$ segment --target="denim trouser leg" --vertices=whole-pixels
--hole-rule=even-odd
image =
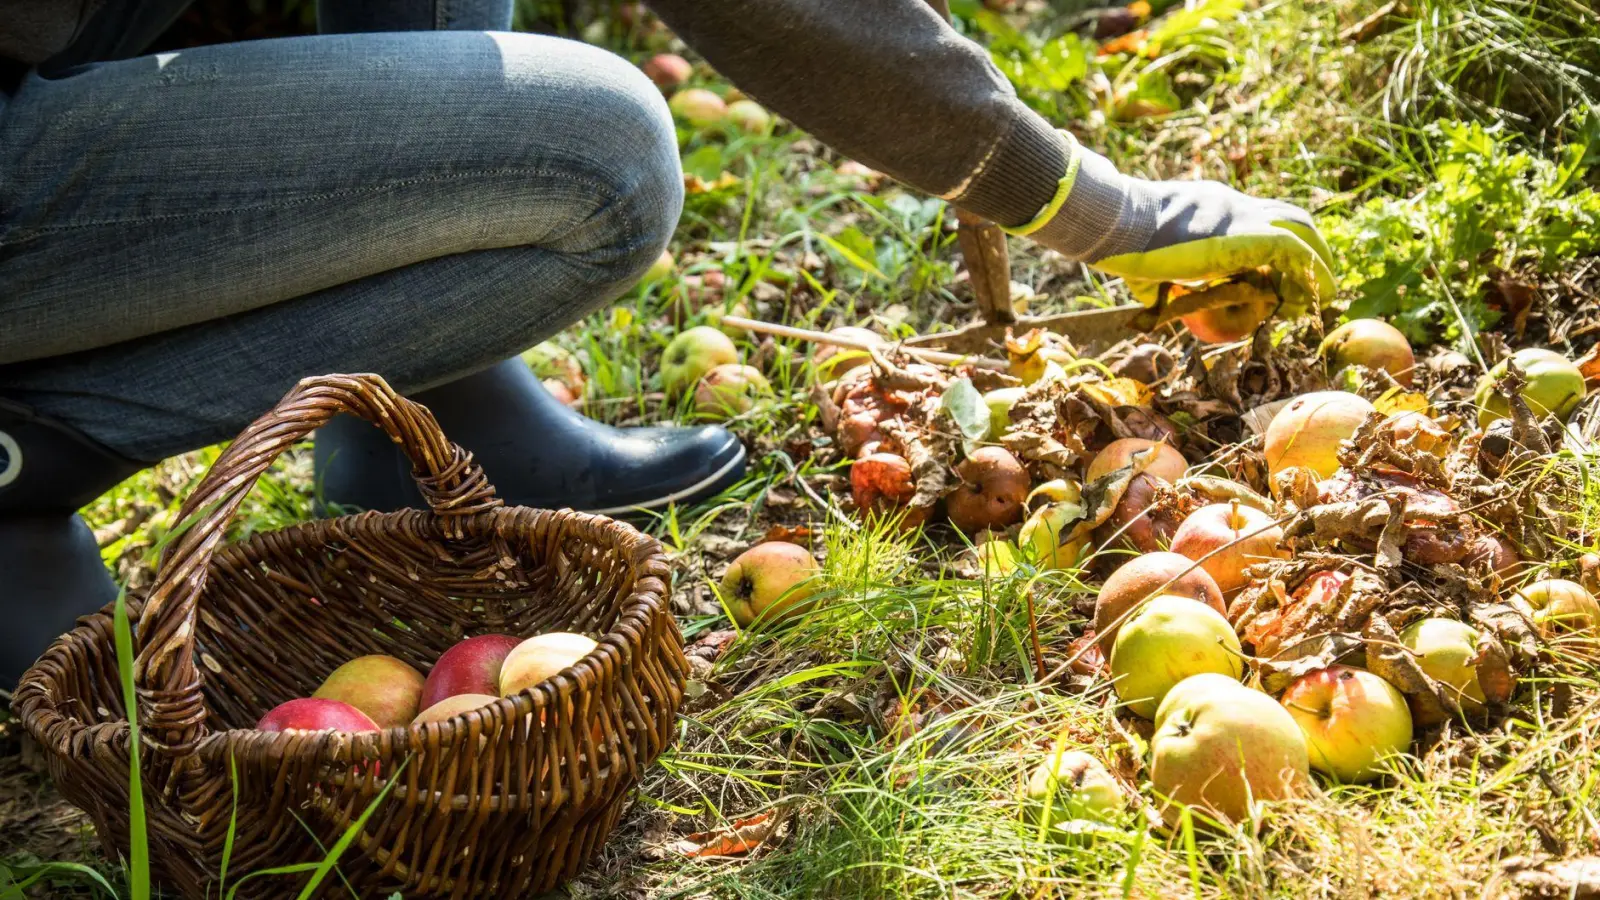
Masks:
[[[650,82],[620,59],[583,44],[529,35],[437,32],[329,36],[228,45],[84,67],[54,79],[32,76],[0,110],[0,397],[23,401],[134,458],[154,459],[233,435],[302,376],[332,371],[378,371],[407,393],[447,382],[512,355],[618,295],[649,265],[669,237],[683,201],[675,141],[666,106]]]

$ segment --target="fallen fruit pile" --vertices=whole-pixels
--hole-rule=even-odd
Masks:
[[[492,633],[463,640],[442,654],[426,677],[404,661],[388,655],[366,655],[343,664],[327,677],[310,698],[293,699],[271,709],[256,725],[259,730],[277,732],[322,731],[358,732],[442,722],[534,687],[578,662],[597,647],[595,640],[580,634],[551,632],[524,639]]]
[[[1171,825],[1185,814],[1233,823],[1251,817],[1254,802],[1294,796],[1314,771],[1339,782],[1361,782],[1383,775],[1387,758],[1449,735],[1452,723],[1483,724],[1516,705],[1519,678],[1597,657],[1596,560],[1565,559],[1559,549],[1575,532],[1584,437],[1570,421],[1588,396],[1584,376],[1573,362],[1542,348],[1507,353],[1466,392],[1463,356],[1440,351],[1422,365],[1400,332],[1380,321],[1359,320],[1331,332],[1314,353],[1288,339],[1274,347],[1265,328],[1250,340],[1224,346],[1127,344],[1089,361],[1058,336],[1039,332],[1007,340],[1008,369],[935,366],[881,342],[870,352],[821,351],[813,358],[821,418],[840,455],[851,460],[851,501],[858,514],[915,526],[946,521],[972,541],[967,572],[995,577],[1065,568],[1104,579],[1093,609],[1093,628],[1069,647],[1071,669],[1109,680],[1122,716],[1149,739],[1143,766],[1158,813]],[[1027,799],[1046,828],[1073,830],[1128,803],[1121,784],[1093,757],[1057,746],[1028,780]]]

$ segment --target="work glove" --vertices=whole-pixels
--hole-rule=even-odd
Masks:
[[[1150,181],[1121,174],[1106,158],[1082,147],[1064,132],[1070,151],[1067,171],[1055,199],[1034,221],[1009,231],[1032,239],[1107,274],[1122,278],[1136,298],[1146,306],[1156,306],[1166,284],[1197,291],[1243,274],[1266,273],[1279,292],[1281,315],[1292,318],[1331,300],[1335,289],[1331,255],[1307,212],[1288,203],[1251,197],[1215,181]]]

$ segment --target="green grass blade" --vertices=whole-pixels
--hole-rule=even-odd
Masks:
[[[90,866],[68,862],[54,862],[33,866],[0,866],[0,900],[25,900],[27,888],[46,878],[67,876],[87,882],[105,891],[108,896],[116,898],[117,892],[101,873]]]
[[[316,867],[312,877],[298,895],[297,900],[309,900],[348,847],[365,826],[370,817],[388,795],[409,762],[409,758],[395,773],[352,825],[348,827],[324,858]]]
[[[114,638],[117,654],[118,667],[130,732],[129,757],[129,890],[133,900],[148,900],[150,893],[149,856],[147,826],[142,787],[142,772],[140,760],[141,736],[138,722],[137,699],[133,670],[134,660],[130,620],[126,604],[126,588],[118,592],[114,610]]]
[[[225,839],[220,866],[218,891],[225,891],[227,874],[236,833],[238,798],[239,794],[236,758],[230,754],[230,779],[232,794],[232,803],[228,827],[225,835]]]

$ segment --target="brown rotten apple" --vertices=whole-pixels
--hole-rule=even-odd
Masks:
[[[1107,578],[1097,596],[1094,614],[1094,627],[1096,639],[1106,656],[1110,655],[1119,629],[1135,606],[1148,598],[1160,595],[1184,597],[1203,603],[1220,613],[1226,613],[1222,592],[1213,578],[1192,560],[1180,554],[1171,552],[1153,552],[1136,557],[1120,567]]]
[[[1141,473],[1169,483],[1174,483],[1185,475],[1189,464],[1180,452],[1170,444],[1138,438],[1123,438],[1106,445],[1088,465],[1085,476],[1086,484],[1133,464],[1135,454],[1154,451],[1154,459],[1146,459]]]
[[[721,584],[721,596],[738,626],[747,628],[758,622],[768,626],[803,613],[811,607],[814,588],[808,583],[821,569],[814,557],[802,547],[791,543],[773,541],[756,545],[736,558],[724,575]]]
[[[1280,547],[1282,530],[1267,513],[1235,501],[1227,504],[1212,504],[1195,511],[1180,525],[1172,540],[1171,550],[1199,562],[1226,595],[1230,595],[1248,585],[1245,567],[1267,560],[1288,558],[1288,553]]]
[[[1024,501],[1030,488],[1030,479],[1022,464],[1007,450],[997,447],[981,447],[955,468],[962,483],[946,498],[946,508],[952,524],[965,533],[974,534],[985,529],[1005,527],[1018,521],[1022,516]]]

